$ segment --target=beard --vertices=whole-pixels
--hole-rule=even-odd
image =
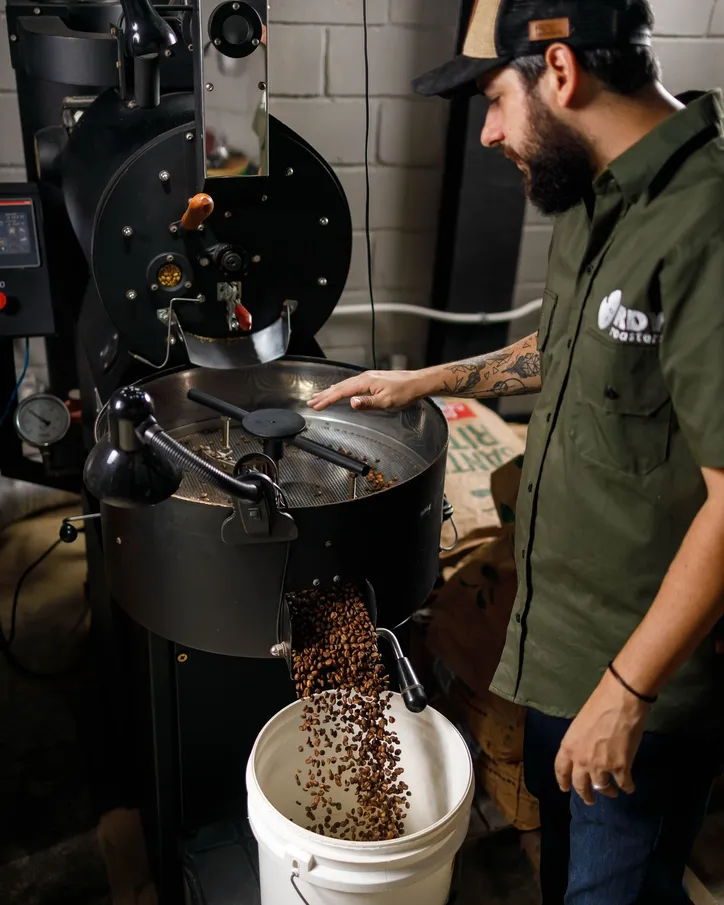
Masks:
[[[524,166],[523,172],[526,194],[533,205],[545,216],[562,214],[574,207],[590,194],[596,173],[591,150],[585,139],[569,126],[557,120],[534,89],[528,98],[528,109],[529,123],[534,124],[534,131],[519,154],[506,147],[503,152],[513,161]]]

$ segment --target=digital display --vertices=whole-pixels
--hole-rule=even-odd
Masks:
[[[38,251],[33,204],[32,200],[16,199],[0,199],[0,269],[5,268],[38,267],[40,263]]]

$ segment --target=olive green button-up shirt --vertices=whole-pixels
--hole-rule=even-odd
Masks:
[[[724,468],[724,103],[718,91],[704,94],[676,113],[611,164],[596,181],[590,198],[558,219],[552,239],[548,278],[538,335],[543,384],[530,425],[516,516],[516,551],[520,581],[503,656],[490,688],[505,698],[555,716],[574,718],[651,606],[690,525],[707,497],[701,467]],[[724,716],[724,698],[719,693],[713,640],[707,640],[666,686],[647,723],[650,731],[711,734]]]

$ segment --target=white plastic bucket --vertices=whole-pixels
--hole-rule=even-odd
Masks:
[[[400,695],[394,694],[389,714],[395,717],[394,729],[400,741],[402,776],[412,793],[405,822],[406,836],[385,842],[350,842],[322,836],[304,829],[306,794],[295,782],[297,768],[306,775],[304,739],[299,727],[303,721],[303,702],[297,701],[271,719],[258,736],[247,766],[248,817],[259,847],[261,905],[332,905],[445,905],[449,898],[455,860],[468,831],[474,788],[473,768],[469,750],[459,732],[446,718],[429,706],[420,715],[407,711]]]

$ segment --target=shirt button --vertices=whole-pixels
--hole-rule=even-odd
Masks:
[[[593,266],[594,265],[590,265],[586,267],[586,271],[585,271],[587,275],[591,275],[592,274],[594,269]]]
[[[549,412],[546,417],[546,421],[549,422],[552,420],[552,413]]]
[[[533,486],[534,487],[533,483],[529,483],[528,487],[528,491],[530,494],[533,490]]]
[[[521,624],[522,620],[522,618],[520,614],[516,614],[515,619],[516,623]]]
[[[611,386],[608,386],[605,391],[605,396],[610,400],[619,400],[619,395],[615,388]]]
[[[523,548],[521,555],[524,560],[526,554],[526,550],[524,549]]]

